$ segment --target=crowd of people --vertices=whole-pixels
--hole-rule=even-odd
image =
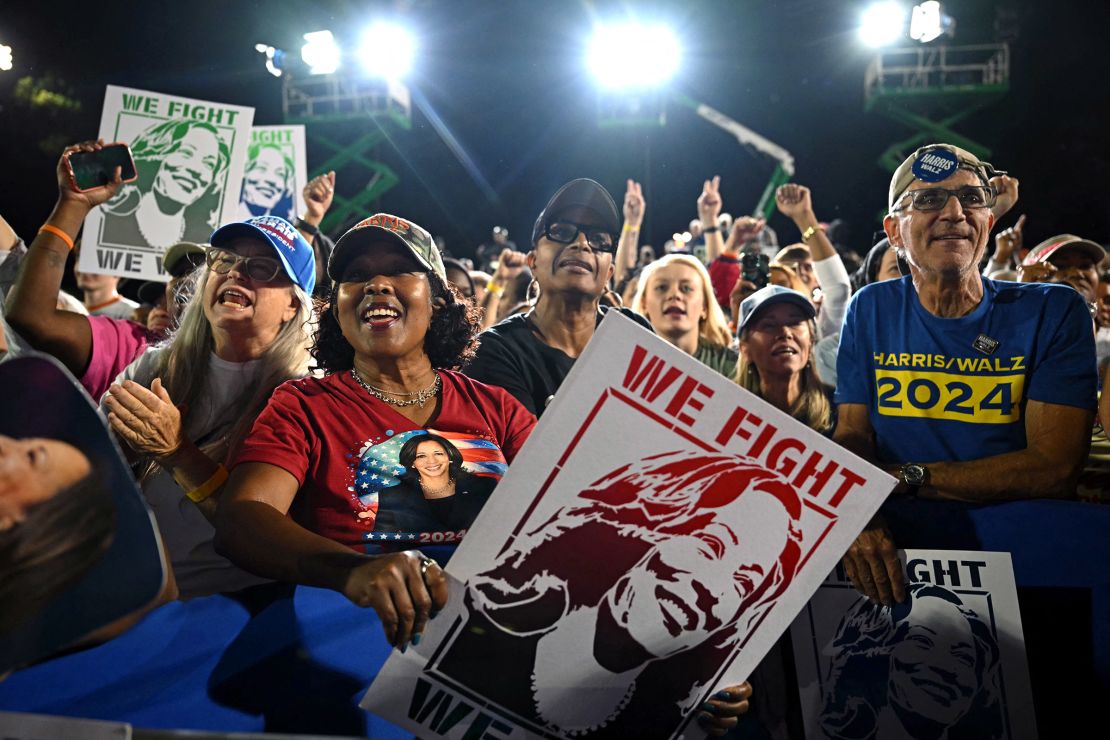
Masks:
[[[1104,247],[1092,240],[1062,233],[1025,249],[1025,216],[990,240],[993,226],[1018,203],[1018,181],[957,146],[935,143],[910,154],[889,182],[883,240],[860,253],[832,239],[807,186],[790,183],[777,188],[774,205],[798,233],[784,248],[762,218],[725,215],[720,177],[705,180],[686,241],[669,242],[659,254],[639,239],[647,201],[638,182],[628,181],[622,207],[593,179],[573,179],[554,193],[535,221],[527,251],[519,250],[500,225],[472,259],[445,256],[415,215],[370,215],[333,241],[319,230],[334,195],[335,172],[316,177],[305,187],[306,212],[292,222],[270,213],[223,225],[203,243],[178,242],[164,254],[169,281],[140,286],[141,305],[121,297],[115,277],[74,270],[81,298],[60,291],[85,216],[118,194],[122,182],[78,193],[58,161],[58,204],[36,237],[25,243],[0,219],[1,360],[34,350],[55,356],[101,406],[157,519],[180,598],[237,590],[273,580],[327,587],[377,611],[391,645],[418,643],[430,616],[447,602],[443,560],[384,543],[392,533],[441,530],[449,543],[462,538],[488,497],[490,485],[462,470],[458,441],[479,440],[500,472],[509,466],[608,312],[621,313],[725,377],[899,478],[894,494],[977,502],[1046,498],[1104,499],[1110,467],[1110,445],[1095,417],[1100,374],[1110,358],[1110,276]],[[845,570],[860,591],[885,606],[910,598],[890,531],[879,515],[844,555]],[[28,502],[14,494],[21,483],[2,472],[18,448],[0,437],[0,540],[12,537],[61,486]],[[727,688],[703,708],[698,720],[714,735],[727,731],[748,708],[751,685]],[[397,479],[396,486],[373,488],[366,463]],[[103,144],[88,141],[65,151],[95,151]]]

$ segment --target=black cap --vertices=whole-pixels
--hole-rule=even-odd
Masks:
[[[151,281],[147,281],[140,284],[136,292],[141,303],[152,306],[156,305],[158,301],[165,293],[166,283]]]
[[[553,217],[570,208],[581,207],[589,209],[597,214],[603,220],[597,225],[612,234],[615,241],[620,232],[620,216],[614,200],[604,187],[592,179],[580,178],[571,181],[562,186],[549,201],[537,219],[533,228],[532,241],[533,246],[543,234],[547,225]]]

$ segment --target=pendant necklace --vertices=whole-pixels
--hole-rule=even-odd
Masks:
[[[428,387],[413,393],[387,391],[374,387],[363,380],[353,367],[350,374],[354,380],[372,396],[388,404],[398,407],[406,407],[418,404],[423,409],[429,398],[433,398],[439,391],[441,386],[441,379],[438,372],[433,371],[435,377],[433,381]],[[395,397],[409,397],[405,400],[399,400]]]

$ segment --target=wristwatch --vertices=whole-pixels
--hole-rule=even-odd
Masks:
[[[926,466],[916,463],[905,463],[900,468],[900,477],[903,482],[915,489],[922,487],[927,483],[928,477],[928,470]]]
[[[307,232],[313,236],[314,238],[320,235],[319,228],[300,218],[296,218],[294,222],[294,227],[300,230]]]

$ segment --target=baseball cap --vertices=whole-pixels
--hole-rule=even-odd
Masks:
[[[586,178],[579,178],[564,184],[551,198],[535,222],[532,235],[533,246],[543,234],[548,223],[561,212],[573,207],[585,207],[596,213],[602,220],[599,227],[611,233],[615,240],[621,229],[619,212],[613,199],[606,189],[596,181]]]
[[[107,548],[78,581],[61,592],[36,615],[0,638],[0,673],[65,647],[91,630],[103,626],[150,603],[161,590],[166,579],[162,549],[154,519],[107,424],[88,394],[54,357],[32,352],[0,364],[0,405],[6,412],[0,415],[0,434],[17,438],[40,437],[63,441],[80,450],[91,464],[114,509],[114,534]]]
[[[914,180],[930,183],[942,182],[960,169],[972,170],[980,179],[983,185],[987,186],[991,177],[1006,173],[995,169],[990,163],[980,160],[977,156],[966,150],[950,144],[930,144],[919,148],[902,162],[891,178],[888,194],[888,210],[893,211],[894,207]]]
[[[412,221],[384,213],[378,213],[358,223],[341,236],[335,246],[328,264],[328,274],[334,281],[340,282],[345,266],[359,253],[375,241],[389,241],[407,248],[424,268],[434,273],[446,284],[447,280],[442,256],[430,233]]]
[[[163,257],[163,267],[170,276],[175,278],[184,275],[205,263],[205,250],[203,245],[191,242],[178,242],[167,249]]]
[[[816,311],[812,303],[800,292],[778,285],[769,285],[758,290],[742,302],[740,306],[740,319],[737,329],[738,334],[742,331],[756,313],[761,309],[779,303],[790,303],[796,305],[804,311],[809,319],[813,319],[816,315]]]
[[[272,246],[283,266],[287,276],[307,293],[311,294],[315,286],[316,277],[315,258],[313,249],[294,226],[283,218],[275,216],[259,216],[244,221],[227,224],[216,230],[209,239],[213,247],[224,247],[235,239],[244,237],[264,240]]]
[[[1096,265],[1106,257],[1106,253],[1103,247],[1097,243],[1071,234],[1061,234],[1046,239],[1029,251],[1022,263],[1024,267],[1045,262],[1052,256],[1066,250],[1080,251],[1090,256]]]
[[[162,282],[148,281],[141,283],[136,292],[140,303],[154,306],[165,293],[166,283]]]

